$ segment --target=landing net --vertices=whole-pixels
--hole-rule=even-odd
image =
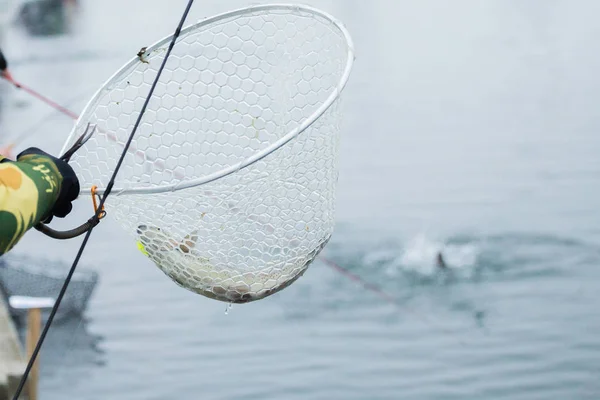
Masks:
[[[241,9],[210,18],[184,29],[175,45],[106,203],[106,209],[136,241],[138,246],[165,274],[182,287],[214,299],[238,303],[261,299],[286,287],[300,277],[328,241],[333,232],[340,129],[340,95],[349,77],[354,57],[352,41],[344,26],[332,16],[310,7],[290,5],[265,5]],[[71,159],[70,163],[79,177],[83,193],[88,193],[94,184],[103,193],[165,55],[172,35],[144,49],[110,79],[95,95],[82,114],[63,148],[63,153],[83,133],[90,122],[98,127],[96,133]]]

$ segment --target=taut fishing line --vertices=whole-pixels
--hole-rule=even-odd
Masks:
[[[15,135],[11,136],[13,137],[8,144],[2,148],[10,152],[25,139],[40,130],[40,126],[46,121],[55,115],[56,111],[57,111],[72,118],[72,112],[67,113],[63,112],[64,107],[58,108],[51,106],[54,110],[48,113],[41,118],[35,123],[32,124]],[[75,96],[66,102],[67,106],[71,105],[79,101],[85,96],[89,95],[87,89],[86,91]],[[73,118],[76,119],[79,117]]]
[[[87,232],[79,249],[75,259],[52,309],[38,340],[12,400],[18,400],[37,357],[45,338],[64,295],[93,230],[93,225]],[[126,154],[127,149],[132,141],[140,121],[144,113],[146,107],[153,93],[162,71],[176,40],[180,33],[194,0],[189,0],[178,26],[174,34],[160,69],[158,71],[152,87],[151,87],[135,125],[126,144],[119,161],[115,167],[114,172],[100,201],[100,203],[94,218],[98,219],[101,213],[102,207],[111,191],[115,178]]]

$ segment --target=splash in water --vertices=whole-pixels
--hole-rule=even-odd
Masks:
[[[392,274],[396,272],[405,271],[415,272],[421,275],[432,276],[438,273],[440,267],[455,271],[467,272],[472,271],[476,264],[479,252],[478,248],[474,243],[458,244],[447,244],[442,241],[433,239],[428,237],[424,234],[419,234],[411,240],[406,243],[392,263],[389,264],[388,272]]]

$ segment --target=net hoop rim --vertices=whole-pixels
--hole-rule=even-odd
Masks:
[[[347,61],[337,86],[333,89],[328,97],[312,114],[281,138],[260,151],[240,162],[229,166],[211,174],[198,178],[173,184],[140,188],[114,188],[110,191],[115,195],[134,194],[154,194],[180,190],[198,186],[212,182],[232,174],[253,164],[279,149],[303,132],[324,114],[340,96],[348,81],[355,59],[355,53],[354,42],[343,22],[325,11],[306,5],[278,3],[244,7],[205,18],[181,30],[181,35],[225,19],[255,12],[268,11],[285,11],[306,12],[322,18],[337,28],[344,38],[347,50]],[[113,85],[121,73],[140,63],[140,59],[136,56],[114,73],[95,93],[85,107],[66,140],[60,153],[64,153],[75,136],[77,131],[93,110],[93,107],[103,93]],[[171,41],[174,35],[172,34],[147,47],[148,52]],[[106,187],[96,188],[96,193],[100,195],[105,193]],[[88,187],[81,187],[80,194],[88,193],[91,189]]]

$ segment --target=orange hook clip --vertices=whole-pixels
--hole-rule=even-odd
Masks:
[[[91,192],[94,210],[95,214],[97,214],[98,208],[98,204],[96,198],[96,197],[100,198],[100,197],[96,192],[97,188],[96,184],[91,187]],[[100,213],[98,216],[99,219],[103,219],[106,214],[106,212],[104,209],[104,204]]]

